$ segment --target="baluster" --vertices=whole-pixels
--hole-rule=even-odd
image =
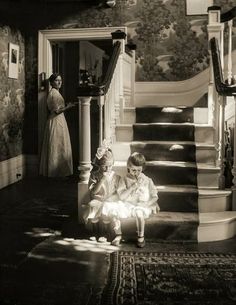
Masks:
[[[229,21],[228,22],[228,84],[230,85],[232,82],[232,31],[233,21],[231,20]]]
[[[235,111],[235,115],[234,130],[233,137],[234,135],[233,143],[234,141],[233,154],[233,166],[232,171],[233,179],[232,183],[233,181],[232,191],[233,195],[232,206],[232,210],[236,211],[236,97],[234,97]]]
[[[99,112],[99,146],[101,146],[103,141],[103,114],[104,100],[104,96],[99,96],[98,100]]]
[[[219,110],[219,135],[218,150],[219,148],[218,155],[218,164],[220,168],[219,179],[219,187],[220,189],[224,189],[225,187],[225,178],[224,173],[225,165],[224,160],[225,162],[225,138],[224,127],[225,111],[226,101],[226,97],[219,96],[220,109]]]

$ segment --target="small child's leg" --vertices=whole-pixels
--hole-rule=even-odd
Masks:
[[[115,246],[119,246],[120,243],[122,238],[121,226],[121,222],[120,219],[116,218],[114,218],[112,222],[113,231],[114,231],[116,236],[115,237],[112,241],[111,244]]]
[[[136,213],[136,223],[138,239],[137,240],[137,246],[141,248],[143,248],[145,245],[144,231],[145,229],[145,221],[143,213],[141,210],[137,210]]]
[[[99,222],[99,235],[98,242],[103,243],[107,242],[107,238],[105,237],[106,235],[106,231],[104,222],[101,220]]]
[[[91,220],[92,228],[92,233],[91,231],[92,236],[89,237],[90,240],[95,241],[97,240],[99,229],[99,219],[93,219]]]

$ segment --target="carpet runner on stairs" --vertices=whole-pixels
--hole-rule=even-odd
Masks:
[[[146,223],[145,234],[147,239],[164,240],[177,240],[196,241],[199,222],[198,211],[198,197],[196,156],[195,131],[193,120],[193,108],[189,107],[141,107],[136,109],[136,121],[133,125],[133,140],[130,145],[131,152],[137,151],[145,155],[147,162],[144,173],[152,179],[157,187],[159,194],[159,203],[161,210],[161,214],[152,216]],[[126,220],[122,223],[125,234],[129,235],[130,227],[136,225],[130,220]]]

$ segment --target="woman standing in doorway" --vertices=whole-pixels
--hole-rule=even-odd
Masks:
[[[59,90],[62,84],[62,79],[61,74],[55,73],[50,76],[49,81],[52,88],[49,93],[47,99],[47,105],[49,112],[49,116],[45,127],[44,136],[42,147],[40,163],[40,169],[39,173],[44,176],[51,177],[63,177],[72,175],[73,173],[72,151],[70,137],[66,120],[63,112],[75,106],[75,104],[70,103],[65,106],[65,102],[64,99],[60,93]]]

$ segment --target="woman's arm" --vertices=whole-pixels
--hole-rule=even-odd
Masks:
[[[59,108],[53,112],[57,113],[55,114],[60,114],[71,108],[72,108],[77,104],[69,103],[64,107]]]

